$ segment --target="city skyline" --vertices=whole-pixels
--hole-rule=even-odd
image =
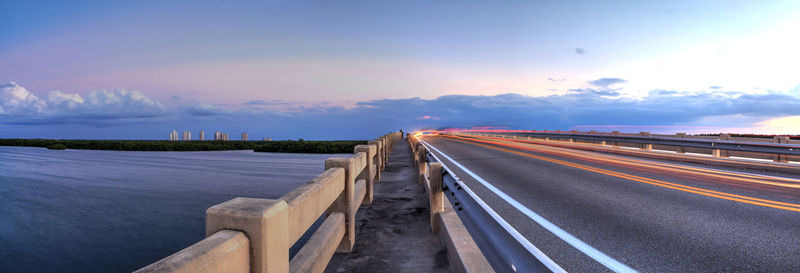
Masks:
[[[298,3],[206,3],[189,6],[177,3],[138,4],[91,1],[67,5],[54,2],[4,3],[0,7],[8,13],[0,22],[8,27],[0,41],[0,137],[156,139],[171,128],[221,128],[278,138],[355,139],[399,129],[493,126],[516,129],[568,130],[575,128],[612,128],[624,131],[634,127],[660,132],[800,134],[800,83],[795,66],[799,61],[800,1],[733,2],[719,1],[649,1],[602,3],[591,1],[550,2],[534,1],[496,5],[445,1],[419,4],[361,2],[338,5],[309,5]],[[47,21],[29,20],[47,16]]]
[[[178,135],[178,130],[173,130],[169,133],[168,140],[173,141],[189,141],[193,140],[191,136],[191,130],[184,130],[179,140]],[[229,140],[229,135],[226,133],[220,131],[216,131],[214,135],[214,140],[225,140],[225,141]],[[204,130],[199,130],[197,140],[201,141],[205,141],[205,134]],[[240,139],[242,141],[249,141],[249,134],[246,132],[242,132]],[[271,138],[263,137],[263,141],[271,140]]]

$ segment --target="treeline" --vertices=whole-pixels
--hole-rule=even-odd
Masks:
[[[0,139],[0,146],[15,146],[38,147],[56,149],[116,150],[125,151],[210,151],[233,150],[252,150],[263,152],[308,153],[352,153],[355,145],[366,144],[366,141],[295,141],[291,140],[283,141],[176,141],[154,140],[65,140],[43,139]]]
[[[353,153],[355,145],[367,144],[367,141],[270,141],[262,144],[255,148],[254,151],[259,152],[273,152],[296,153]]]

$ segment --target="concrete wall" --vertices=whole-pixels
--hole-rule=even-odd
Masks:
[[[354,155],[349,157],[331,158],[325,161],[325,171],[307,183],[277,199],[237,198],[213,206],[207,210],[206,223],[207,238],[189,247],[139,270],[139,272],[322,272],[335,252],[351,252],[355,239],[355,214],[361,204],[370,204],[373,198],[372,191],[373,184],[379,182],[381,172],[385,167],[394,144],[402,139],[402,135],[396,132],[387,134],[354,149]],[[311,226],[318,218],[325,216],[322,224],[294,257],[289,260],[289,249]]]

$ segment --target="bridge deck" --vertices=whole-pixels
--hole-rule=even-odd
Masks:
[[[418,184],[417,171],[413,164],[409,146],[403,140],[394,146],[388,165],[382,174],[381,181],[374,186],[375,196],[372,205],[362,206],[356,216],[356,242],[352,253],[334,254],[325,272],[450,272],[450,268],[446,251],[441,242],[438,235],[430,231],[428,202],[424,188]]]

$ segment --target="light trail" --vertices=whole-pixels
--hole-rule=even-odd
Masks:
[[[467,141],[456,139],[451,140],[477,146],[506,152],[527,157],[584,170],[616,177],[657,186],[696,194],[711,197],[766,207],[790,211],[800,212],[800,204],[796,204],[746,196],[699,188],[653,179],[598,168],[556,159],[531,154],[484,144],[474,143],[475,140]]]
[[[473,178],[496,195],[538,224],[591,258],[615,272],[634,273],[638,272],[627,265],[618,261],[557,226],[548,220],[517,201],[513,198],[473,172],[430,144],[420,139],[424,145],[442,156]],[[556,266],[559,266],[548,257],[546,263],[551,263]],[[487,204],[488,210],[493,211]],[[532,245],[537,251],[539,249]]]
[[[451,138],[466,139],[479,142],[496,144],[514,148],[564,156],[601,163],[605,162],[610,164],[615,163],[623,165],[643,167],[651,169],[659,169],[673,172],[678,169],[698,175],[709,177],[752,183],[762,184],[796,189],[800,189],[800,179],[751,174],[724,171],[673,164],[651,161],[642,162],[641,160],[607,156],[608,155],[591,154],[592,158],[579,158],[575,154],[590,155],[588,152],[571,150],[569,151],[555,149],[551,147],[543,148],[539,148],[527,147],[505,143],[484,141],[476,138],[467,138],[452,136],[446,136]],[[515,142],[529,143],[535,145],[540,144],[536,142],[521,140]],[[498,141],[510,141],[506,139],[489,138]]]

